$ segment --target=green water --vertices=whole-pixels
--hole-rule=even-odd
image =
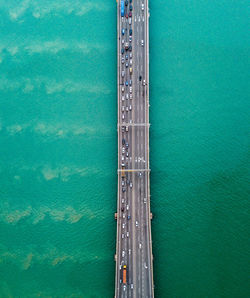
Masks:
[[[116,0],[100,1],[40,0],[0,0],[0,251],[0,297],[64,297],[111,298],[114,293],[114,261],[116,224],[113,217],[116,209],[117,150],[116,127]],[[181,0],[150,0],[150,63],[151,139],[151,196],[154,219],[152,223],[153,239],[155,296],[162,298],[205,298],[223,297],[238,298],[249,297],[249,173],[249,41],[248,0],[187,1]]]

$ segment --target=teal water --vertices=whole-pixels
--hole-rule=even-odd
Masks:
[[[117,146],[116,135],[116,9],[115,0],[102,1],[38,0],[0,0],[0,297],[114,297],[114,277],[115,227]],[[151,194],[154,219],[152,224],[153,238],[155,297],[186,298],[222,297],[239,298],[249,297],[249,173],[249,41],[248,0],[187,1],[158,0],[150,2],[150,30],[151,170]]]

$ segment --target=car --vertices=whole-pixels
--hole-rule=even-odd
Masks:
[[[122,253],[122,257],[126,256],[125,255],[125,251],[123,249]]]
[[[132,36],[129,36],[129,42],[132,42]]]
[[[133,286],[133,282],[130,286],[132,290],[134,287]]]
[[[128,84],[128,80],[127,82],[126,80],[125,85],[128,86],[129,82]]]
[[[132,12],[130,10],[129,14],[130,20],[132,16]]]
[[[126,60],[128,60],[128,55],[126,53],[126,57],[125,55]]]
[[[132,29],[129,30],[129,35],[133,36],[132,35]]]
[[[142,3],[141,9],[144,10],[144,3]]]
[[[140,74],[139,79],[140,82],[142,80],[142,76]]]
[[[138,226],[138,221],[135,222],[136,226],[137,228]]]
[[[133,24],[132,23],[132,18],[130,16],[129,21],[129,25]],[[132,13],[130,11],[130,13],[132,17]]]
[[[132,94],[130,94],[130,100],[134,99],[133,98]]]
[[[126,182],[128,186],[130,184],[130,180],[126,179],[128,180]]]
[[[129,152],[126,152],[126,156],[129,157]]]
[[[124,92],[125,90],[124,86],[122,86],[121,91]]]
[[[123,204],[125,201],[123,197],[122,202]]]
[[[144,46],[144,40],[141,40],[141,46]]]
[[[127,105],[126,109],[127,113],[129,111],[129,107]]]
[[[126,285],[123,285],[123,290],[126,291]]]
[[[127,232],[127,237],[129,237],[129,232]]]
[[[122,29],[122,35],[126,34],[125,33],[125,29],[123,27]]]
[[[122,95],[122,101],[126,100],[125,99],[124,95],[123,97]]]
[[[125,0],[125,6],[129,5],[128,4],[128,0]]]
[[[123,65],[125,61],[124,57],[122,57],[121,62]]]
[[[129,90],[131,94],[132,92],[132,87],[131,85],[129,89],[131,90]]]
[[[122,147],[122,152],[124,155],[125,151],[125,147]],[[123,181],[124,183],[124,180]]]
[[[125,227],[125,223],[123,223],[122,226],[123,230]]]
[[[129,131],[129,127],[127,126],[125,128],[127,133]]]
[[[128,19],[128,15],[127,13],[125,17]]]
[[[130,183],[130,188],[134,187],[133,186],[133,183],[131,181]]]
[[[132,51],[132,46],[130,45],[128,49],[130,51]]]
[[[143,86],[145,86],[146,82],[145,83],[145,78],[143,81]]]
[[[129,205],[127,205],[126,209],[129,210]]]
[[[130,52],[129,57],[132,58],[133,54],[131,53]]]
[[[132,67],[132,59],[130,59],[130,64]]]
[[[122,120],[125,120],[125,115],[123,113],[122,118]]]
[[[122,239],[124,239],[124,234],[122,232]]]
[[[129,69],[130,74],[132,74],[132,70],[133,71],[131,66]]]
[[[125,214],[123,212],[122,218],[125,219]]]
[[[130,99],[129,98],[129,95],[127,93],[126,95],[126,100]]]
[[[122,192],[125,192],[126,190],[127,189],[123,187],[122,190]]]
[[[129,43],[127,41],[125,44],[125,50],[128,50],[129,46]]]
[[[129,83],[129,85],[132,86],[132,80],[130,78]]]
[[[143,200],[146,205],[147,200],[145,197],[144,200]]]
[[[128,142],[126,142],[126,146],[128,149],[129,145]]]
[[[131,218],[131,216],[129,215],[127,215],[127,219],[130,220]]]
[[[129,108],[130,112],[132,110],[132,106],[130,104]],[[129,184],[131,185],[131,183]],[[130,186],[130,187],[131,187],[132,186]]]
[[[128,66],[128,62],[127,61],[125,65],[126,67],[127,69],[129,65]]]
[[[125,39],[122,39],[122,43],[123,45],[125,41],[123,40]]]
[[[121,75],[123,78],[125,75],[125,71],[123,69]]]
[[[121,207],[121,211],[124,212],[124,207]]]
[[[125,145],[126,141],[123,137],[122,142],[122,144]]]
[[[139,248],[141,249],[142,248],[142,244],[140,242],[139,244]]]
[[[125,51],[123,47],[121,50],[121,54],[124,54]]]
[[[124,186],[125,186],[125,182],[126,181],[122,180],[121,185]]]
[[[122,112],[126,111],[125,110],[125,106],[122,106]],[[123,131],[124,131],[124,130],[123,129]]]
[[[123,161],[121,164],[122,167],[125,167],[125,163]],[[124,115],[123,114],[123,116],[124,116]]]
[[[133,10],[133,6],[131,4],[129,7],[130,12],[131,11]]]

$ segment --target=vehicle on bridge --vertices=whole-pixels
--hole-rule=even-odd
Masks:
[[[121,17],[124,17],[124,0],[121,0]]]
[[[127,266],[125,265],[123,265],[123,284],[126,284],[127,282]]]

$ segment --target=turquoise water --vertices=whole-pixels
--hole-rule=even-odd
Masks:
[[[0,297],[114,297],[114,277],[115,227],[117,146],[116,135],[116,6],[114,0],[102,1],[58,1],[0,0],[0,231]],[[212,297],[249,297],[249,190],[249,46],[247,0],[185,1],[158,0],[150,2],[150,32],[151,168],[152,210],[155,218],[152,222],[155,288],[156,297],[185,298]]]

